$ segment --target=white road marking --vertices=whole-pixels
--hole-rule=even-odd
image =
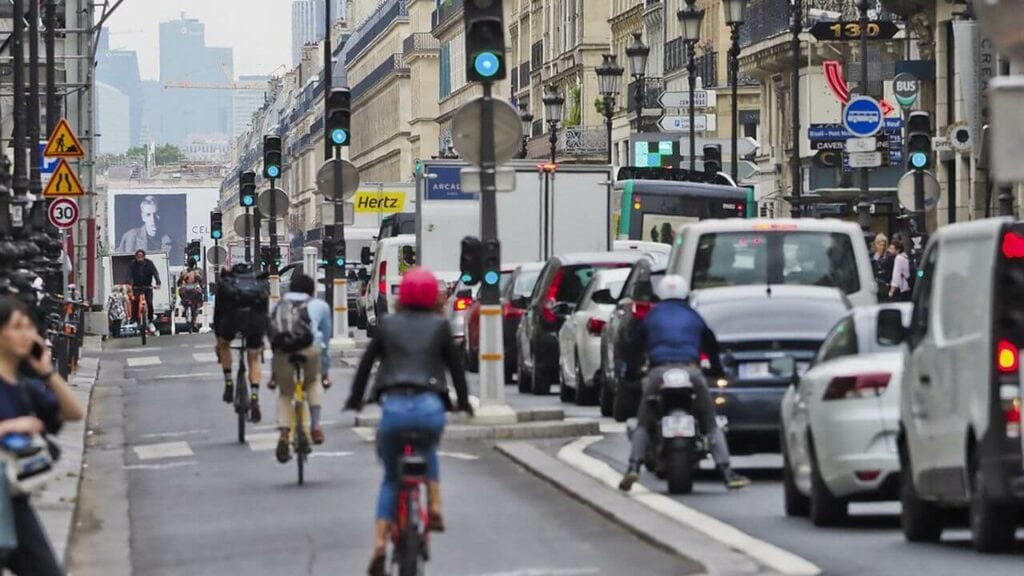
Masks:
[[[219,361],[216,353],[210,352],[205,352],[203,353],[193,353],[192,356],[196,362],[211,363],[215,363]]]
[[[140,435],[140,438],[145,439],[170,438],[175,438],[196,435],[200,435],[211,431],[208,429],[197,429],[195,430],[191,430],[172,432],[151,433]]]
[[[184,467],[188,467],[197,465],[197,461],[185,461],[181,462],[174,462],[162,464],[148,464],[128,465],[123,468],[126,470],[163,470]]]
[[[176,458],[192,456],[193,452],[186,441],[171,442],[138,446],[132,447],[137,457],[141,460],[146,460]]]
[[[323,452],[319,452],[315,450],[310,454],[310,458],[319,458],[342,457],[346,457],[354,455],[354,452],[348,451]]]
[[[158,365],[162,364],[161,358],[154,356],[143,356],[141,357],[127,358],[126,363],[127,367],[141,367]]]
[[[353,427],[351,430],[365,441],[368,442],[374,442],[376,438],[376,429],[371,427]]]
[[[479,456],[461,452],[454,452],[438,451],[438,455],[444,457],[467,461],[472,461],[479,460]]]
[[[280,436],[280,432],[270,432],[272,433],[252,434],[247,434],[246,442],[251,451],[269,451],[275,449]]]
[[[223,373],[215,372],[208,372],[204,373],[182,374],[154,376],[153,380],[182,379],[190,379],[205,378],[213,376],[219,376]]]
[[[815,576],[822,573],[820,568],[803,558],[769,543],[756,539],[732,526],[684,505],[669,497],[649,491],[642,486],[634,485],[633,491],[622,494],[659,513],[743,553],[764,565],[785,575],[798,576]],[[578,470],[600,481],[616,491],[621,474],[604,462],[585,454],[584,449],[601,440],[602,436],[587,436],[568,444],[559,451],[558,458]]]
[[[599,425],[600,431],[603,434],[624,434],[626,431],[626,423],[622,422],[617,422],[613,420],[608,420],[602,419]]]

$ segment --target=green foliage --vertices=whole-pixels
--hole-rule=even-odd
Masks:
[[[186,157],[183,151],[176,146],[169,144],[163,144],[165,145],[160,145],[155,148],[155,159],[156,165],[172,164],[184,161]]]
[[[564,123],[566,127],[572,127],[581,125],[582,115],[581,97],[582,93],[580,86],[574,86],[570,91],[569,97],[570,111],[569,116]]]

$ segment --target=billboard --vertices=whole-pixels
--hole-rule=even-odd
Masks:
[[[219,192],[217,188],[140,188],[136,189],[109,189],[107,209],[107,225],[109,245],[113,254],[128,254],[140,249],[150,252],[162,251],[168,254],[171,262],[175,263],[189,241],[196,239],[202,240],[205,246],[209,233],[209,213],[216,209]]]

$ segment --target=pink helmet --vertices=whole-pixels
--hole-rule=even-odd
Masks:
[[[437,279],[430,271],[420,267],[415,267],[407,271],[403,277],[399,289],[399,299],[401,307],[405,309],[411,309],[430,310],[436,308],[439,294],[439,285]]]

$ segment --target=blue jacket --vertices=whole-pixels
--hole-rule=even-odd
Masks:
[[[663,301],[654,306],[641,323],[637,343],[645,349],[651,366],[675,363],[686,364],[698,364],[702,352],[708,356],[713,372],[722,374],[717,340],[700,315],[686,301],[673,299]]]

